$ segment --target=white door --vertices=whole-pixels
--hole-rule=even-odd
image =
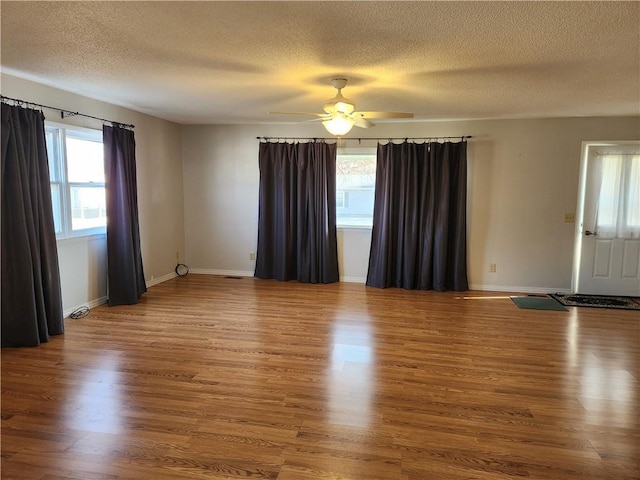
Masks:
[[[579,222],[577,230],[576,251],[577,281],[575,287],[577,293],[587,294],[640,296],[640,142],[584,143],[581,176]]]

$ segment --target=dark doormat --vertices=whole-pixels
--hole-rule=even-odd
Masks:
[[[604,308],[611,308],[635,310],[640,310],[640,299],[637,297],[611,296],[585,295],[581,294],[550,294],[550,296],[554,298],[564,305],[569,306],[580,306]]]
[[[554,299],[547,296],[510,296],[511,300],[520,308],[527,309],[547,310],[564,311],[569,311],[564,306]]]

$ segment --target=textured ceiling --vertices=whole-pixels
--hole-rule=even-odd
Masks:
[[[298,117],[268,115],[269,110],[321,111],[322,102],[335,94],[329,80],[344,76],[350,80],[342,94],[354,100],[359,110],[389,110],[414,112],[416,119],[510,118],[640,114],[640,2],[397,2],[387,1],[295,2],[1,2],[1,71],[180,123],[243,123],[296,121]]]

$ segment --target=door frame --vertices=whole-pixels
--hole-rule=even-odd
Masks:
[[[576,293],[579,287],[578,283],[579,279],[583,234],[584,209],[586,190],[589,148],[634,145],[640,145],[640,140],[621,140],[619,141],[583,141],[581,148],[581,155],[577,203],[576,210],[576,219],[574,237],[574,248],[571,289],[571,293]]]

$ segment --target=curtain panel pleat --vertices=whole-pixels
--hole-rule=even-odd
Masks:
[[[64,333],[63,310],[57,249],[53,216],[43,113],[39,111],[2,104],[1,163],[2,208],[1,215],[1,327],[2,347],[35,346],[47,341],[51,335]]]
[[[140,296],[147,291],[144,275],[140,243],[137,192],[135,145],[134,132],[125,128],[103,125],[103,132],[107,218],[107,259],[108,273],[107,284],[108,306],[134,304],[138,303]]]
[[[466,258],[466,203],[467,171],[466,142],[427,143],[421,144],[411,142],[391,143],[378,145],[373,225],[367,285],[380,288],[397,287],[412,289],[443,291],[447,290],[464,291],[468,289]]]
[[[259,196],[259,221],[255,276],[262,279],[295,280],[305,283],[329,283],[339,281],[337,254],[336,211],[335,199],[336,191],[335,179],[336,173],[336,145],[322,142],[296,143],[268,143],[260,143],[259,158],[260,179]]]

